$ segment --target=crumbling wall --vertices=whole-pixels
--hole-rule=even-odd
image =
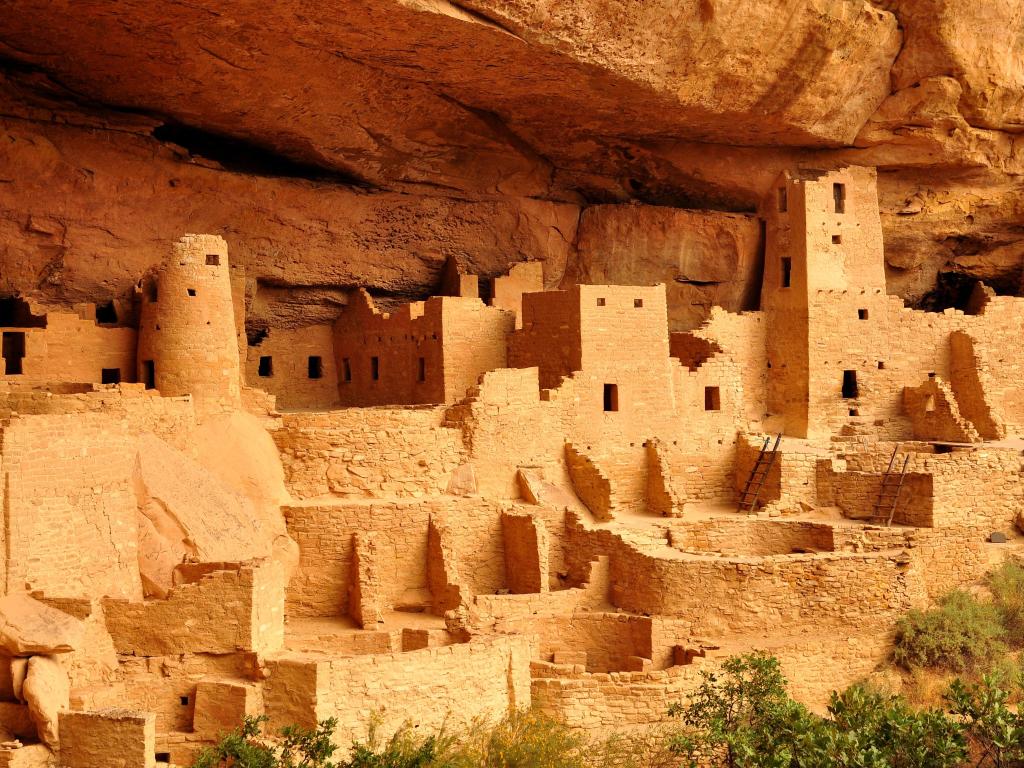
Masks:
[[[262,563],[244,564],[235,563],[183,564],[176,570],[176,585],[165,599],[140,602],[111,598],[103,601],[107,625],[119,653],[152,656],[180,653],[231,653],[238,651],[272,652],[281,648],[284,638],[284,575],[282,565],[270,561]]]
[[[932,440],[954,442],[979,442],[981,437],[973,424],[962,415],[957,399],[950,384],[936,376],[930,378],[918,387],[908,387],[904,389],[903,396],[904,409],[913,424],[913,432],[915,440]],[[956,376],[955,352],[954,354],[953,376]]]
[[[34,589],[65,597],[109,595],[136,599],[143,593],[137,567],[137,542],[136,503],[131,483],[135,443],[124,421],[109,414],[93,413],[23,416],[13,418],[4,426],[0,451],[4,484],[4,513],[6,524],[6,590]]]
[[[300,559],[288,589],[288,612],[290,616],[335,616],[350,612],[349,589],[352,567],[352,533],[373,533],[376,541],[378,572],[387,609],[414,600],[425,606],[428,602],[428,527],[432,517],[446,521],[457,566],[466,595],[491,593],[505,587],[505,560],[500,516],[511,505],[479,498],[444,497],[439,499],[381,501],[289,506],[284,508],[289,533],[299,543]]]
[[[286,655],[267,662],[270,673],[264,692],[266,708],[272,727],[294,724],[312,728],[318,721],[332,716],[339,720],[333,741],[344,746],[354,739],[365,739],[372,711],[379,713],[381,733],[391,733],[406,722],[411,712],[417,713],[417,727],[428,732],[444,727],[454,729],[467,725],[475,717],[500,717],[511,707],[528,707],[531,701],[529,668],[530,646],[528,638],[505,636],[472,639],[467,643],[375,656],[373,665],[358,657],[311,661]]]
[[[272,434],[280,452],[288,489],[295,498],[305,499],[332,495],[347,498],[402,498],[444,493],[453,470],[466,461],[460,431],[444,426],[445,408],[430,407],[346,409],[314,413],[285,413],[280,428]]]

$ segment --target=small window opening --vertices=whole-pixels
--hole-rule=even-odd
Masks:
[[[634,307],[637,308],[642,308],[643,306],[643,300],[639,298],[635,299],[634,300]]]
[[[839,183],[833,183],[833,189],[834,207],[835,213],[840,214],[845,213],[845,201],[846,197],[845,188],[845,184]]]
[[[781,257],[781,287],[786,288],[791,287],[792,269],[792,259],[789,257]]]
[[[147,296],[150,303],[158,303],[158,287],[156,281],[150,283],[148,287]]]
[[[189,704],[189,696],[181,696],[180,699],[180,704],[183,706],[188,706]]]
[[[273,363],[272,356],[262,356],[259,358],[258,369],[258,376],[263,377],[273,377]]]
[[[142,364],[143,370],[143,381],[146,389],[155,389],[155,362],[152,360],[144,360]]]
[[[849,416],[859,416],[859,410],[854,408],[855,409],[849,409]]]
[[[878,370],[883,370],[885,369],[885,365],[884,361],[878,361],[877,366]]]
[[[720,388],[716,386],[709,386],[704,388],[704,407],[706,411],[718,411],[721,409]]]
[[[618,393],[618,389],[617,384],[612,384],[604,383],[603,398],[604,401],[603,406],[604,411],[609,412],[614,412],[619,410]]]
[[[23,374],[23,367],[22,362],[25,355],[25,332],[3,332],[2,337],[2,354],[4,361],[5,375],[19,375]]]
[[[217,254],[206,254],[206,265],[211,266],[220,266],[220,256]]]
[[[934,412],[936,409],[936,400],[934,395],[928,395],[925,401],[925,412]]]
[[[103,368],[101,371],[101,384],[119,384],[121,381],[121,373],[120,368]]]
[[[112,301],[101,304],[95,306],[95,319],[98,324],[116,324],[118,320],[116,309]]]
[[[425,357],[418,357],[418,367],[417,382],[426,382],[426,361]]]
[[[934,379],[936,376],[936,372],[929,372],[928,374],[928,378],[930,379]]]
[[[171,760],[171,753],[167,752],[159,752],[155,754],[155,762],[162,763],[160,762],[170,764]]]
[[[602,307],[606,305],[606,299],[604,298],[597,298],[596,301],[596,305]]]
[[[837,245],[842,243],[842,239],[841,235],[832,235],[832,244],[836,244]]]
[[[379,357],[373,356],[371,359],[371,379],[375,381],[379,380],[380,374]]]
[[[866,320],[869,318],[869,314],[868,309],[864,308],[860,308],[862,309],[858,309],[858,320]]]
[[[787,212],[788,208],[788,191],[786,187],[780,187],[778,190],[778,210],[781,214]]]
[[[319,356],[309,356],[308,361],[308,377],[311,379],[318,379],[322,378],[322,358]]]
[[[857,373],[853,370],[846,370],[843,372],[842,389],[842,397],[845,399],[853,399],[858,397],[858,393]]]
[[[350,360],[349,358],[343,358],[342,362],[342,366],[343,382],[352,382],[352,372]]]
[[[188,296],[193,297],[197,296],[196,295],[196,289],[192,288],[188,288],[187,291]]]

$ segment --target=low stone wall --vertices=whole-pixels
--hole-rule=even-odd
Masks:
[[[619,732],[664,721],[672,703],[685,699],[700,683],[700,672],[704,668],[700,663],[647,672],[584,672],[581,667],[541,662],[531,663],[533,703],[539,710],[573,728],[585,729],[595,733]]]
[[[779,555],[805,551],[831,551],[835,548],[833,538],[833,526],[815,522],[753,519],[737,516],[733,518],[719,517],[695,521],[673,522],[671,529],[671,544],[674,548],[685,551],[715,552],[730,555]]]
[[[379,716],[381,733],[390,734],[412,717],[421,732],[430,733],[443,726],[458,728],[478,717],[500,717],[511,707],[529,707],[531,700],[529,661],[531,655],[529,639],[521,637],[501,636],[475,639],[467,643],[376,656],[321,660],[289,654],[267,662],[269,677],[264,685],[264,703],[273,728],[293,723],[310,728],[328,716],[339,719],[334,742],[346,746],[354,739],[365,739],[372,716]]]
[[[452,472],[466,460],[460,430],[443,426],[445,407],[410,407],[351,408],[317,413],[286,413],[282,415],[281,427],[272,434],[281,454],[288,489],[295,498],[307,499],[334,495],[347,498],[410,498],[443,493],[447,488]]]
[[[177,653],[231,653],[237,651],[271,652],[279,649],[283,643],[284,572],[281,564],[270,561],[262,564],[201,564],[178,567],[197,571],[188,581],[172,588],[166,599],[138,602],[109,598],[103,601],[107,626],[118,653],[154,656]]]
[[[491,593],[506,586],[505,565],[501,518],[502,511],[515,508],[511,503],[448,496],[433,499],[343,503],[284,507],[289,535],[299,544],[299,562],[289,585],[287,607],[290,616],[335,616],[348,614],[354,533],[374,533],[377,571],[387,610],[403,600],[403,593],[419,591],[424,597],[427,589],[428,525],[432,516],[448,522],[462,585],[470,594]]]
[[[843,623],[903,613],[912,605],[906,574],[909,557],[899,550],[862,553],[842,552],[730,558],[684,554],[660,549],[655,555],[628,545],[612,531],[587,529],[577,523],[569,526],[571,556],[585,563],[601,552],[611,555],[611,602],[617,607],[639,614],[690,617],[692,634],[722,636],[735,632],[766,631],[788,623],[795,626],[829,621]]]

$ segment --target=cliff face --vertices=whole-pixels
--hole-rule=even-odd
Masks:
[[[445,257],[454,256],[471,270],[493,275],[519,259],[543,259],[549,284],[569,279],[672,283],[674,325],[691,327],[712,303],[744,309],[758,267],[759,237],[749,215],[781,169],[792,166],[827,168],[850,163],[878,166],[891,292],[930,306],[946,306],[962,281],[979,276],[1003,291],[1018,291],[1024,246],[1020,176],[1024,161],[1024,1],[892,0],[871,3],[852,0],[542,0],[371,0],[334,6],[291,0],[269,4],[246,0],[172,2],[3,0],[0,4],[0,140],[0,291],[40,292],[49,300],[104,299],[130,291],[132,283],[184,231],[220,232],[249,270],[262,322],[287,325],[330,315],[355,284],[403,299],[433,290]]]

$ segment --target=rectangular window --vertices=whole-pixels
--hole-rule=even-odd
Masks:
[[[863,309],[858,309],[858,320],[867,320],[869,317],[869,311],[865,308],[861,308]]]
[[[792,269],[792,259],[789,257],[781,257],[781,287],[786,288],[791,287]]]
[[[634,307],[637,308],[642,308],[643,306],[643,300],[639,298],[635,299],[634,300]]]
[[[710,386],[704,388],[704,407],[706,411],[719,411],[721,408],[720,393],[720,388],[716,386]]]
[[[23,375],[23,367],[22,362],[25,355],[25,332],[2,332],[2,354],[4,361],[5,375]]]
[[[934,412],[936,409],[936,400],[935,395],[929,394],[925,401],[925,412]]]
[[[831,239],[832,243],[837,245],[842,243],[842,239],[840,235],[832,235]]]
[[[780,187],[778,190],[778,210],[781,214],[787,212],[788,208],[788,192],[786,187]]]
[[[217,254],[206,254],[206,265],[211,266],[220,266],[220,256]]]
[[[373,356],[371,359],[371,379],[375,381],[379,380],[380,374],[379,357]]]
[[[425,357],[418,357],[418,369],[417,382],[426,382],[426,361]]]
[[[352,372],[350,360],[349,358],[343,358],[342,363],[342,374],[344,382],[352,382]]]
[[[845,399],[853,399],[857,398],[859,393],[858,389],[857,376],[856,371],[852,370],[845,370],[843,374],[842,387],[842,397]]]
[[[319,356],[309,356],[308,361],[308,378],[313,379],[318,379],[322,378],[322,358]]]
[[[845,213],[845,200],[846,196],[845,189],[845,184],[839,183],[833,183],[833,193],[835,213],[840,214]]]
[[[618,389],[617,384],[605,383],[603,390],[603,409],[607,412],[614,412],[619,410],[618,393]]]
[[[117,384],[121,382],[121,373],[120,368],[103,368],[101,371],[101,384]]]
[[[148,292],[148,299],[150,303],[158,303],[158,287],[155,281],[149,285]]]
[[[143,360],[142,367],[143,381],[146,389],[155,389],[155,364],[153,360]]]
[[[596,303],[597,306],[602,307],[606,305],[606,299],[604,298],[597,298]]]
[[[188,296],[193,297],[197,296],[196,295],[196,289],[192,288],[188,288],[187,291]]]
[[[258,369],[258,376],[263,377],[273,377],[273,363],[272,356],[262,356],[259,358]]]

